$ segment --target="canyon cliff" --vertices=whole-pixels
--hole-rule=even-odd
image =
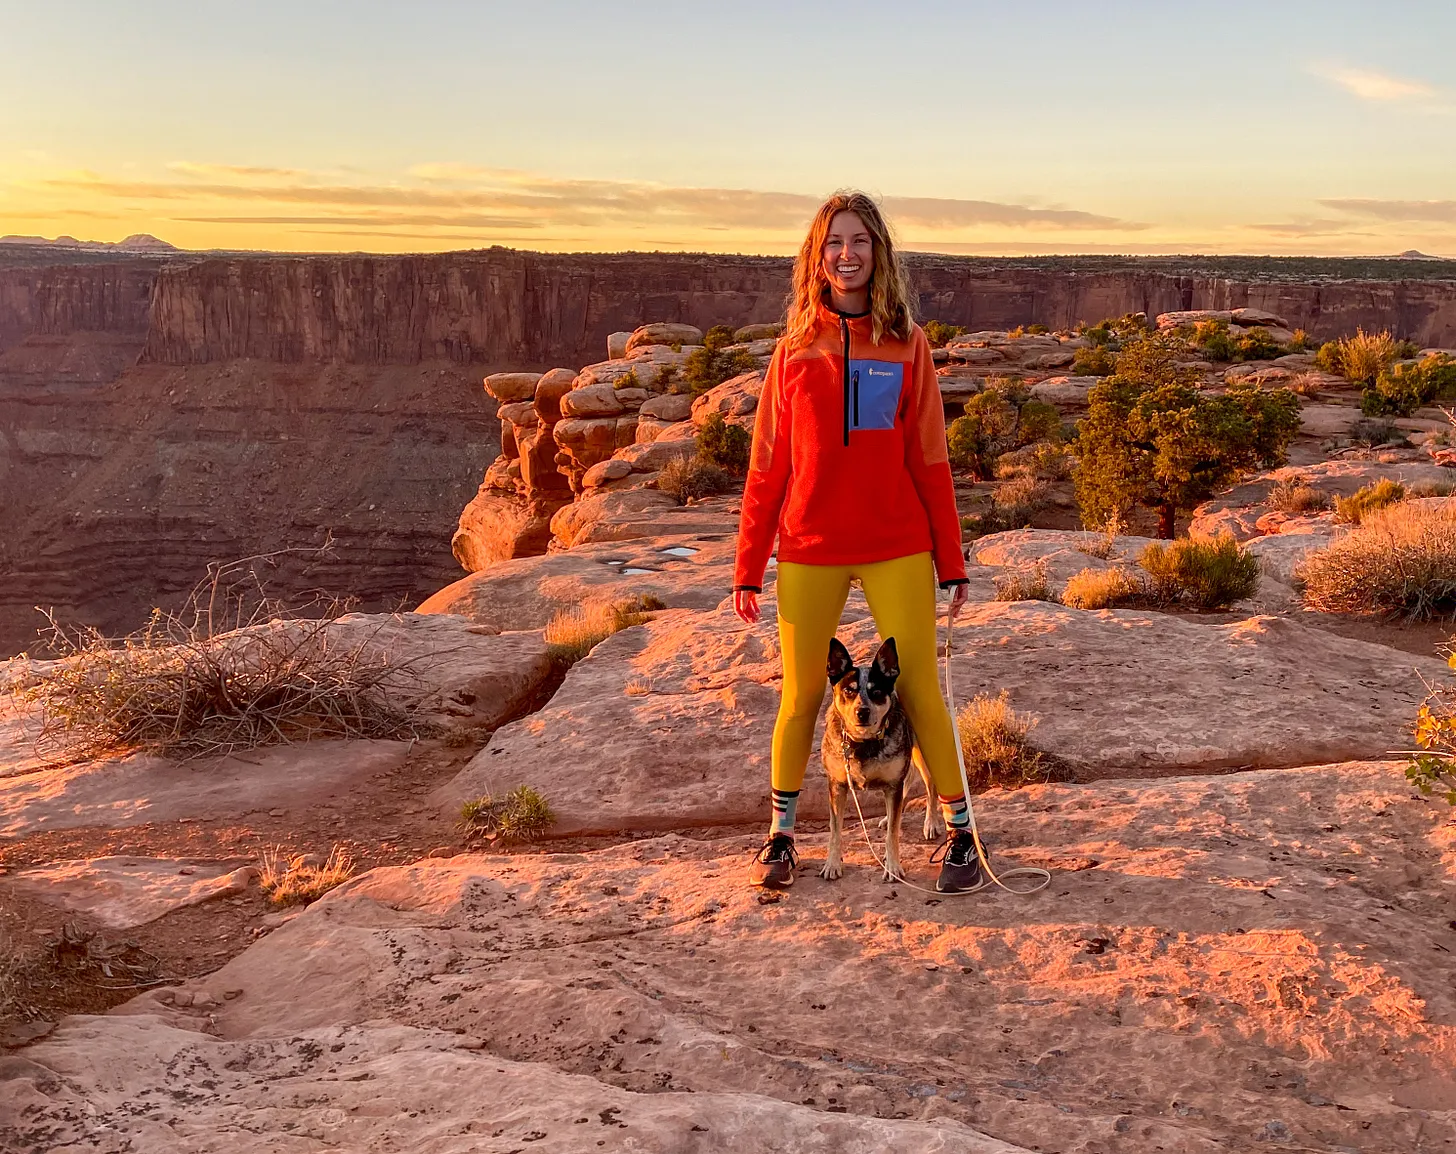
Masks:
[[[457,518],[500,448],[496,404],[479,388],[482,376],[499,370],[573,367],[602,359],[607,337],[648,320],[735,326],[778,318],[789,280],[787,259],[699,254],[543,254],[498,250],[407,257],[170,254],[164,257],[57,253],[7,246],[0,269],[0,655],[33,645],[39,606],[55,606],[63,619],[125,631],[199,580],[209,561],[317,544],[331,534],[335,549],[313,565],[279,568],[279,593],[315,588],[352,593],[371,610],[415,603],[460,574],[449,543]],[[1435,262],[1354,262],[1364,280],[1333,264],[1263,275],[1255,262],[1063,258],[996,260],[916,255],[909,258],[923,315],[981,330],[1033,323],[1062,327],[1128,312],[1251,306],[1278,313],[1318,337],[1387,327],[1424,345],[1456,345],[1456,285]]]

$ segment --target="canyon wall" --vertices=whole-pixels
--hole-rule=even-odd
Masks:
[[[168,604],[204,574],[208,562],[335,540],[331,556],[307,566],[284,559],[278,571],[281,593],[317,588],[357,594],[371,610],[413,603],[459,575],[449,544],[456,520],[499,448],[499,423],[479,379],[494,370],[578,367],[604,357],[606,335],[652,320],[738,325],[779,317],[790,271],[786,259],[695,254],[557,255],[490,250],[414,257],[248,255],[107,259],[0,254],[0,656],[34,643],[37,605],[56,606],[65,619],[119,631],[140,624],[153,604]],[[1127,312],[1249,305],[1269,309],[1320,337],[1388,327],[1425,345],[1456,346],[1456,280],[1293,280],[1210,276],[1164,261],[1068,258],[1007,261],[916,255],[909,259],[923,314],[976,329],[1043,323],[1057,328]]]
[[[590,362],[602,356],[605,335],[651,320],[683,321],[702,328],[776,319],[782,312],[790,268],[788,259],[696,254],[546,254],[490,250],[417,257],[282,257],[207,260],[164,267],[156,284],[144,358],[162,364],[197,364],[249,357],[283,362],[338,361],[361,364],[411,364],[433,359],[539,369]],[[1128,312],[1249,306],[1270,309],[1320,338],[1387,326],[1422,344],[1456,344],[1456,280],[1319,281],[1241,280],[1133,267],[1100,271],[1090,262],[1002,262],[916,254],[909,260],[923,315],[977,329],[1040,323],[1060,328]]]

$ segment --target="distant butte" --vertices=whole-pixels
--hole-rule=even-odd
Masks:
[[[0,245],[24,245],[86,251],[127,253],[170,253],[183,251],[176,246],[149,234],[133,234],[118,242],[82,241],[67,235],[63,235],[51,240],[38,236],[7,235],[0,238]]]

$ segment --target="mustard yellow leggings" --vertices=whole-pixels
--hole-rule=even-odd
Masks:
[[[810,754],[816,721],[828,684],[826,671],[829,643],[834,636],[853,578],[860,581],[881,638],[895,637],[901,671],[896,687],[940,797],[959,798],[963,793],[956,754],[954,725],[940,691],[937,667],[936,586],[929,552],[861,565],[825,566],[779,562],[776,589],[783,672],[782,696],[773,736],[771,769],[773,790],[792,793],[801,790]]]

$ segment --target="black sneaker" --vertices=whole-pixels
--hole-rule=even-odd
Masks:
[[[977,852],[974,835],[967,829],[953,829],[948,838],[930,857],[931,863],[941,862],[941,869],[936,885],[936,891],[944,893],[972,893],[990,883],[984,871]]]
[[[792,837],[785,834],[774,834],[764,844],[756,854],[750,870],[750,885],[776,889],[786,888],[793,885],[797,863],[797,855]]]

